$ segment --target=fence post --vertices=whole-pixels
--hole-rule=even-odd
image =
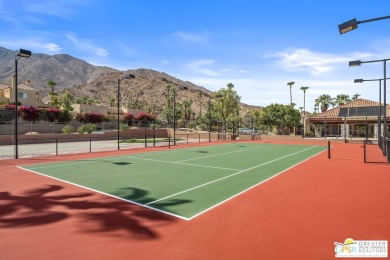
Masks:
[[[54,139],[56,140],[56,157],[58,154],[58,138]]]
[[[200,142],[200,134],[199,132],[198,136],[199,144]]]
[[[168,137],[168,146],[170,150],[170,146],[171,140],[170,139],[172,138]]]
[[[189,134],[187,134],[187,145],[189,142]]]
[[[90,146],[89,144],[90,148],[89,146],[90,150],[90,154],[92,151],[92,144],[91,146],[92,141],[92,137],[89,137],[90,141]]]
[[[154,127],[153,138],[153,147],[155,147],[155,129]]]

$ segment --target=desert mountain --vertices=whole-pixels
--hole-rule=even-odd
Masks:
[[[197,115],[200,113],[205,114],[208,108],[208,97],[211,92],[203,87],[199,86],[187,81],[180,80],[165,73],[147,69],[140,69],[124,71],[119,71],[112,68],[92,65],[84,61],[66,54],[48,55],[44,54],[34,53],[29,59],[19,59],[18,82],[30,80],[33,87],[41,91],[42,96],[48,96],[50,89],[46,83],[50,80],[56,82],[55,93],[60,94],[65,90],[69,90],[75,98],[87,97],[94,100],[98,100],[102,105],[110,105],[117,99],[117,93],[118,79],[123,77],[128,74],[133,74],[135,78],[122,80],[120,85],[121,91],[121,104],[125,106],[129,104],[138,104],[142,105],[142,109],[149,109],[156,113],[160,113],[165,103],[166,88],[169,85],[177,90],[177,102],[187,101],[192,100],[192,109]],[[18,52],[10,50],[0,47],[0,83],[6,84],[10,84],[11,75],[14,75],[14,61]],[[242,103],[242,109],[243,115],[251,106]],[[184,86],[189,89],[185,91],[179,89]]]

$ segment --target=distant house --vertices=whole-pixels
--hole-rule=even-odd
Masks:
[[[363,99],[357,99],[340,106],[315,115],[308,116],[308,121],[310,128],[314,130],[316,137],[333,136],[338,136],[343,138],[358,137],[378,138],[378,128],[379,122],[378,118],[379,114],[379,102]],[[383,120],[384,108],[382,103],[381,105],[382,114],[381,119],[381,131],[383,134]],[[386,121],[390,120],[390,106],[387,104],[386,115],[387,113]]]
[[[108,115],[112,114],[117,115],[118,113],[118,108],[116,107],[111,107],[100,105],[77,104],[72,104],[73,110],[73,112],[77,113],[90,112],[96,112],[101,114]],[[144,113],[147,111],[135,109],[129,109],[122,107],[120,107],[119,114],[131,113],[131,114],[135,115],[139,113],[144,112]]]
[[[24,83],[18,83],[17,89],[18,95],[18,102],[25,106],[30,106],[39,107],[44,106],[46,105],[41,102],[41,94],[39,90],[35,89],[32,85],[31,81],[28,81]],[[11,85],[4,84],[0,84],[0,101],[4,102],[5,103],[12,103],[15,101],[14,80],[14,75],[12,78]]]

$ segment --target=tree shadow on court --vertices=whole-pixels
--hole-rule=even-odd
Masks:
[[[113,194],[126,200],[132,201],[143,205],[147,205],[146,204],[157,200],[156,198],[150,197],[148,196],[149,192],[148,191],[132,187],[125,187],[127,188],[122,188],[117,192]],[[192,202],[191,200],[175,199],[168,199],[170,198],[162,200],[165,202],[163,202],[159,201],[150,206],[159,210],[170,212],[168,213],[178,214],[176,211],[172,210],[172,207],[182,204],[190,203]]]
[[[8,191],[0,192],[0,228],[22,228],[53,224],[66,219],[74,218],[81,223],[78,226],[82,232],[117,232],[138,239],[152,239],[160,237],[150,226],[153,221],[153,226],[157,224],[165,225],[177,221],[174,217],[161,213],[130,203],[107,197],[102,199],[96,199],[96,193],[89,192],[71,193],[67,193],[63,186],[57,185],[50,185],[25,191],[20,195],[15,195]],[[132,188],[134,195],[141,199],[148,196],[148,192],[140,189]],[[60,192],[60,195],[52,195],[53,192]]]

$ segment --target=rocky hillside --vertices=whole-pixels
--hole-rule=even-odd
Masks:
[[[33,87],[41,91],[44,96],[48,94],[49,89],[46,83],[50,80],[56,82],[56,89],[60,92],[65,88],[74,88],[86,84],[95,80],[106,73],[118,71],[108,67],[94,66],[82,60],[78,59],[66,54],[49,55],[36,53],[34,53],[31,57],[27,59],[21,58],[18,63],[18,82],[24,82],[30,79]],[[4,84],[10,84],[11,80],[11,76],[15,74],[15,58],[17,57],[18,51],[13,51],[0,47],[0,82]]]
[[[49,88],[46,83],[50,80],[56,82],[55,91],[59,95],[65,90],[69,90],[75,98],[87,97],[94,100],[99,100],[102,105],[109,105],[116,100],[117,94],[118,79],[123,77],[128,74],[133,74],[135,78],[122,80],[120,85],[121,89],[121,104],[126,105],[130,103],[135,103],[142,104],[143,109],[152,109],[155,113],[159,113],[162,109],[165,101],[166,89],[168,85],[178,90],[177,95],[177,102],[181,102],[184,100],[193,100],[191,108],[197,115],[201,112],[203,116],[208,108],[208,96],[212,93],[203,87],[194,84],[190,82],[181,80],[164,73],[147,69],[141,69],[124,71],[120,71],[107,67],[94,66],[82,60],[78,59],[66,54],[53,55],[39,54],[34,54],[28,59],[21,59],[19,63],[20,70],[18,76],[19,82],[30,80],[33,87],[41,91],[44,97],[48,100],[48,96]],[[14,60],[18,51],[12,51],[0,47],[0,82],[6,84],[10,84],[10,78],[14,73]],[[242,114],[245,114],[252,106],[242,104]],[[183,86],[188,87],[186,91],[179,89]]]

